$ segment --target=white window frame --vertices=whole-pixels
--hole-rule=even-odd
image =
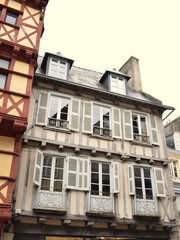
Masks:
[[[126,94],[125,87],[125,80],[119,77],[114,75],[110,75],[110,91],[120,94]],[[120,87],[120,82],[118,81],[122,81],[123,87]],[[113,81],[116,86],[113,90]],[[118,90],[120,90],[121,88],[122,92]]]
[[[67,118],[67,125],[66,129],[69,129],[70,127],[70,114],[72,111],[72,99],[73,98],[62,95],[50,94],[49,98],[49,102],[48,113],[46,124],[47,122],[47,126],[52,126],[49,123],[50,115],[51,107],[52,97],[57,97],[58,99],[58,107],[57,116],[59,116],[59,118],[57,118],[57,123],[61,121],[60,116],[61,110],[60,112],[61,108],[61,106],[60,108],[62,101],[62,99],[67,99],[69,100],[69,104]],[[56,125],[53,127],[57,127]],[[64,128],[63,126],[62,128]]]
[[[67,77],[68,63],[64,60],[62,60],[55,57],[50,57],[49,60],[49,62],[48,75],[54,77],[62,79],[67,79]],[[53,60],[57,61],[56,72],[56,74],[52,74],[51,70],[52,71]],[[63,62],[64,69],[62,75],[61,77],[59,72],[62,64]]]
[[[5,89],[6,87],[7,80],[8,76],[8,73],[0,73],[0,87],[1,89]],[[0,58],[0,67],[5,69],[9,69],[10,65],[10,60],[5,60],[7,59]]]
[[[103,136],[105,135],[99,134],[95,134],[94,131],[94,106],[96,106],[100,107],[100,132],[101,130],[102,129],[106,129],[104,128],[103,127],[103,108],[105,108],[109,109],[109,129],[110,133],[109,136],[105,136],[108,137],[111,137],[112,135],[112,107],[111,107],[107,105],[97,103],[93,102],[92,107],[92,129],[93,135],[102,136]]]
[[[170,167],[171,165],[171,171],[172,177],[177,178],[179,177],[178,166],[178,161],[173,159],[169,159],[171,160]],[[173,169],[176,168],[176,170]],[[175,163],[175,167],[174,165]],[[177,173],[177,177],[176,175]]]

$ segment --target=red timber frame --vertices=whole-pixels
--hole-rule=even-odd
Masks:
[[[7,154],[12,156],[12,162],[9,176],[0,176],[0,180],[6,180],[5,183],[0,186],[0,236],[3,229],[4,223],[9,221],[12,215],[12,196],[15,186],[15,182],[17,173],[20,151],[21,153],[21,145],[22,135],[27,126],[28,112],[33,77],[36,66],[36,64],[39,48],[39,44],[43,29],[44,14],[48,1],[49,0],[13,0],[21,5],[20,11],[8,6],[9,0],[5,0],[4,5],[0,3],[0,9],[2,10],[0,18],[0,36],[0,58],[10,60],[10,64],[9,69],[0,68],[0,73],[4,72],[7,76],[6,85],[5,89],[0,89],[0,99],[3,103],[0,107],[0,136],[11,137],[15,138],[15,146],[12,152],[0,150],[0,154]],[[11,79],[13,74],[27,78],[26,92],[24,94],[16,92],[10,90]],[[15,60],[29,64],[29,72],[26,74],[14,71]],[[5,22],[5,17],[7,11],[17,14],[18,18],[16,25]],[[8,114],[12,109],[15,109],[19,116]],[[4,188],[8,188],[6,198],[1,192]],[[21,29],[25,35],[18,39],[18,34]],[[39,11],[32,14],[29,10],[29,7]],[[24,40],[28,40],[29,46],[27,47],[22,44]],[[33,22],[33,26],[28,24],[27,21],[30,17]],[[35,17],[39,14],[40,16],[40,20],[38,24]],[[34,43],[31,38],[36,33],[36,40]],[[25,29],[26,27],[32,29],[29,34]],[[16,96],[20,99],[16,102],[12,96]],[[27,17],[23,18],[23,15],[26,10]],[[23,103],[23,109],[18,107]],[[8,102],[12,102],[9,107]],[[9,26],[11,30],[7,30]]]

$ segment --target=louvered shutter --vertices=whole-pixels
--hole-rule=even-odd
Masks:
[[[164,182],[163,169],[161,168],[154,168],[155,179],[156,193],[157,197],[166,197],[165,185]]]
[[[151,114],[150,119],[151,127],[151,131],[152,143],[154,144],[158,144],[158,136],[157,127],[156,120],[155,116],[152,116]]]
[[[89,160],[87,159],[79,159],[79,190],[89,190],[89,180],[88,176],[89,170]]]
[[[46,114],[47,106],[48,98],[48,94],[46,93],[41,93],[39,99],[38,111],[37,115],[37,119],[36,123],[38,124],[45,125],[46,123]]]
[[[124,139],[128,140],[132,140],[133,139],[132,126],[132,114],[130,110],[124,110]]]
[[[58,60],[56,59],[51,58],[50,60],[49,73],[50,76],[57,77],[58,73]]]
[[[90,133],[92,133],[92,103],[90,102],[84,101],[83,114],[83,132]]]
[[[113,108],[113,137],[117,138],[121,138],[121,113],[120,115],[121,111],[121,110],[117,108]]]
[[[71,129],[75,131],[78,131],[79,130],[79,126],[80,112],[80,100],[76,99],[72,99],[72,103],[71,114]]]
[[[129,195],[135,195],[135,190],[134,175],[134,169],[132,165],[128,165],[127,167],[128,173],[128,185]]]
[[[77,158],[69,157],[68,160],[68,168],[67,175],[68,173],[67,180],[67,188],[76,189],[77,189],[78,184],[77,182],[77,178],[78,170],[77,172],[78,168],[77,170],[78,163],[78,159]]]
[[[120,190],[120,186],[119,171],[119,163],[115,162],[113,164],[113,186],[114,184],[113,189],[113,193],[118,193]]]
[[[42,171],[43,163],[43,156],[42,152],[37,149],[36,151],[35,162],[34,170],[33,181],[35,185],[40,186],[41,180]]]

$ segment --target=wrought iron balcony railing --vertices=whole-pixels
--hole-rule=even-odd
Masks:
[[[60,128],[65,128],[65,129],[69,128],[69,121],[65,120],[63,120],[52,118],[48,118],[48,125],[51,126],[57,127]]]
[[[106,128],[102,128],[94,126],[93,127],[93,133],[94,135],[98,135],[108,137],[112,136],[111,135],[111,130]]]
[[[134,133],[134,141],[135,141],[143,143],[150,143],[150,137],[146,135],[142,135]]]

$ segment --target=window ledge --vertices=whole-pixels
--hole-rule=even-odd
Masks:
[[[94,138],[98,138],[104,140],[114,141],[114,138],[110,137],[107,137],[99,135],[90,134],[90,137]]]
[[[116,215],[112,212],[110,212],[104,213],[106,212],[102,212],[98,211],[100,212],[88,211],[90,212],[86,212],[87,217],[88,216],[97,217],[101,217],[114,218],[115,216]]]
[[[47,213],[52,214],[65,215],[67,211],[63,210],[64,209],[52,208],[42,208],[37,207],[33,208],[34,212],[41,213]]]
[[[153,145],[149,143],[140,142],[136,141],[131,141],[131,144],[134,145],[145,146],[149,147],[153,147]]]
[[[50,126],[47,126],[43,127],[43,129],[48,130],[52,130],[53,131],[67,133],[71,134],[71,130],[70,129],[60,128]]]

